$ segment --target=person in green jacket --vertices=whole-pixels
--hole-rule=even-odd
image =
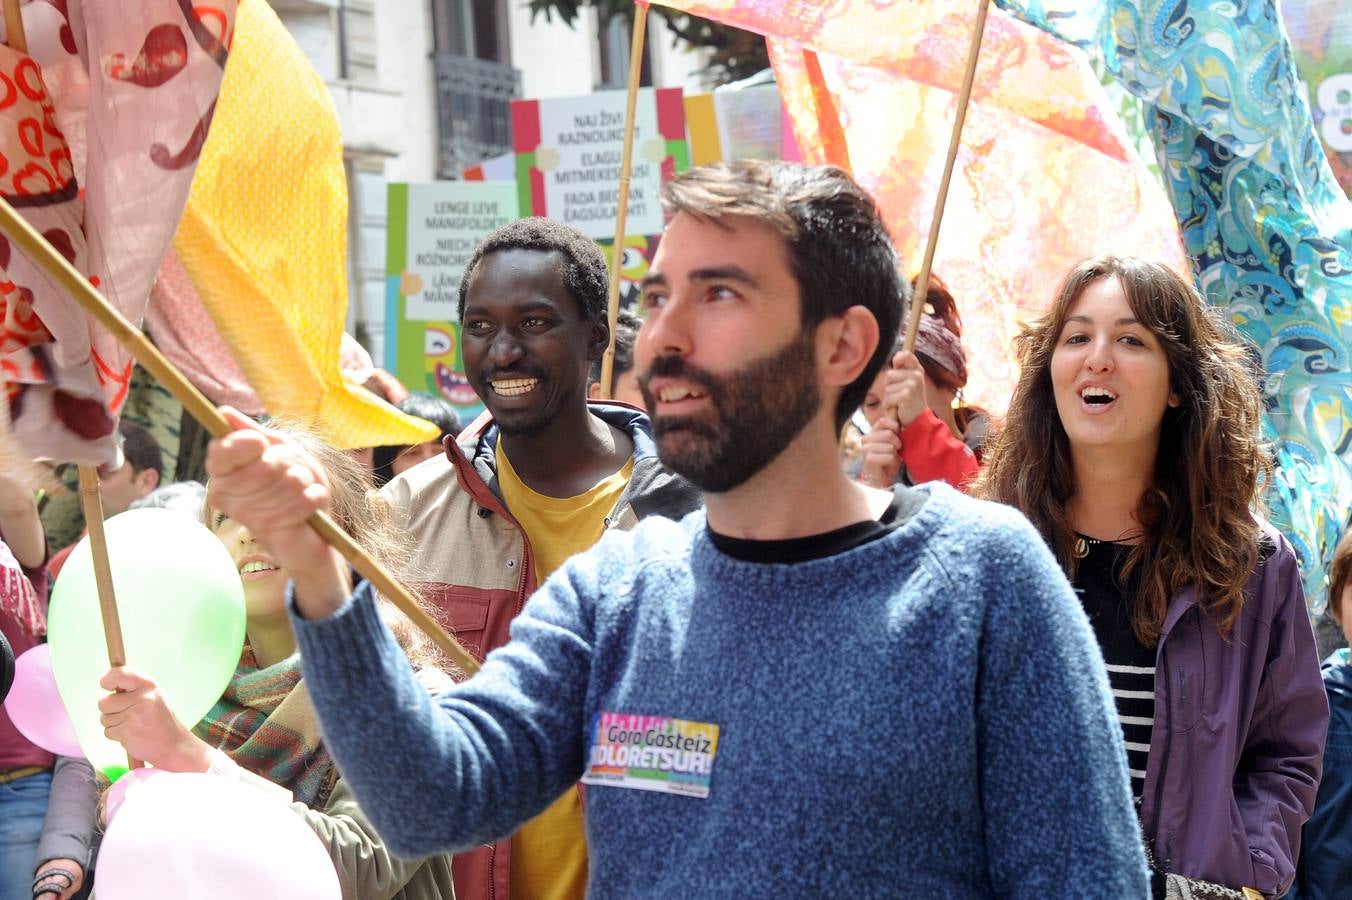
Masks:
[[[245,647],[234,677],[215,707],[191,731],[172,716],[153,681],[126,667],[112,668],[101,683],[111,694],[99,703],[106,734],[126,747],[129,755],[166,771],[216,773],[255,785],[291,806],[311,826],[329,852],[338,874],[344,900],[450,900],[453,896],[450,853],[403,861],[389,852],[357,804],[320,739],[318,722],[301,678],[296,643],[284,608],[288,575],[256,543],[247,529],[217,511],[204,509],[205,521],[232,554],[244,586],[247,622]],[[356,541],[379,559],[398,568],[399,554],[380,495],[366,488],[366,478],[350,458],[298,428],[286,429],[320,459],[336,497],[335,518]],[[433,694],[452,686],[427,639],[389,604],[386,617],[424,683]]]

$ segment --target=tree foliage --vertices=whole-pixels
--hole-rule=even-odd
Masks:
[[[710,62],[703,70],[715,85],[747,77],[769,66],[764,38],[756,34],[659,7],[659,11],[677,43],[710,51]],[[631,23],[636,4],[631,0],[528,0],[533,18],[542,14],[551,22],[556,14],[570,27],[574,27],[583,6],[590,5],[596,7],[603,25],[615,16],[621,16]]]

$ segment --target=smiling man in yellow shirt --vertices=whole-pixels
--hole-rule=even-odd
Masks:
[[[594,545],[608,528],[630,528],[646,514],[678,518],[700,505],[699,491],[659,463],[647,416],[628,407],[587,403],[588,370],[608,344],[606,263],[598,246],[573,228],[538,217],[511,223],[484,239],[465,269],[460,292],[461,348],[466,377],[487,407],[487,414],[446,447],[446,454],[416,466],[389,483],[385,490],[399,520],[414,538],[413,572],[423,595],[460,640],[481,658],[508,641],[508,627],[535,588],[567,558]],[[580,792],[574,787],[504,841],[454,857],[456,899],[579,900],[585,895],[588,871]]]

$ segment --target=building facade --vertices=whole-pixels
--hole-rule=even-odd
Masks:
[[[386,183],[458,178],[464,168],[511,150],[509,104],[512,97],[559,97],[623,87],[629,67],[629,27],[626,20],[600,21],[594,7],[583,8],[573,27],[539,16],[533,21],[525,0],[295,0],[269,1],[331,90],[342,126],[349,188],[349,328],[380,363],[384,356]],[[674,48],[657,14],[653,14],[643,66],[643,84],[701,90],[703,60],[698,53]]]

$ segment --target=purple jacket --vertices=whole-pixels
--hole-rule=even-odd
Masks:
[[[1292,883],[1303,824],[1312,813],[1320,776],[1329,714],[1295,552],[1271,524],[1263,523],[1264,557],[1246,584],[1244,608],[1227,640],[1198,609],[1196,589],[1187,588],[1171,599],[1157,651],[1154,723],[1140,815],[1146,839],[1157,863],[1166,871],[1236,887],[1252,886],[1267,896],[1281,895]]]

